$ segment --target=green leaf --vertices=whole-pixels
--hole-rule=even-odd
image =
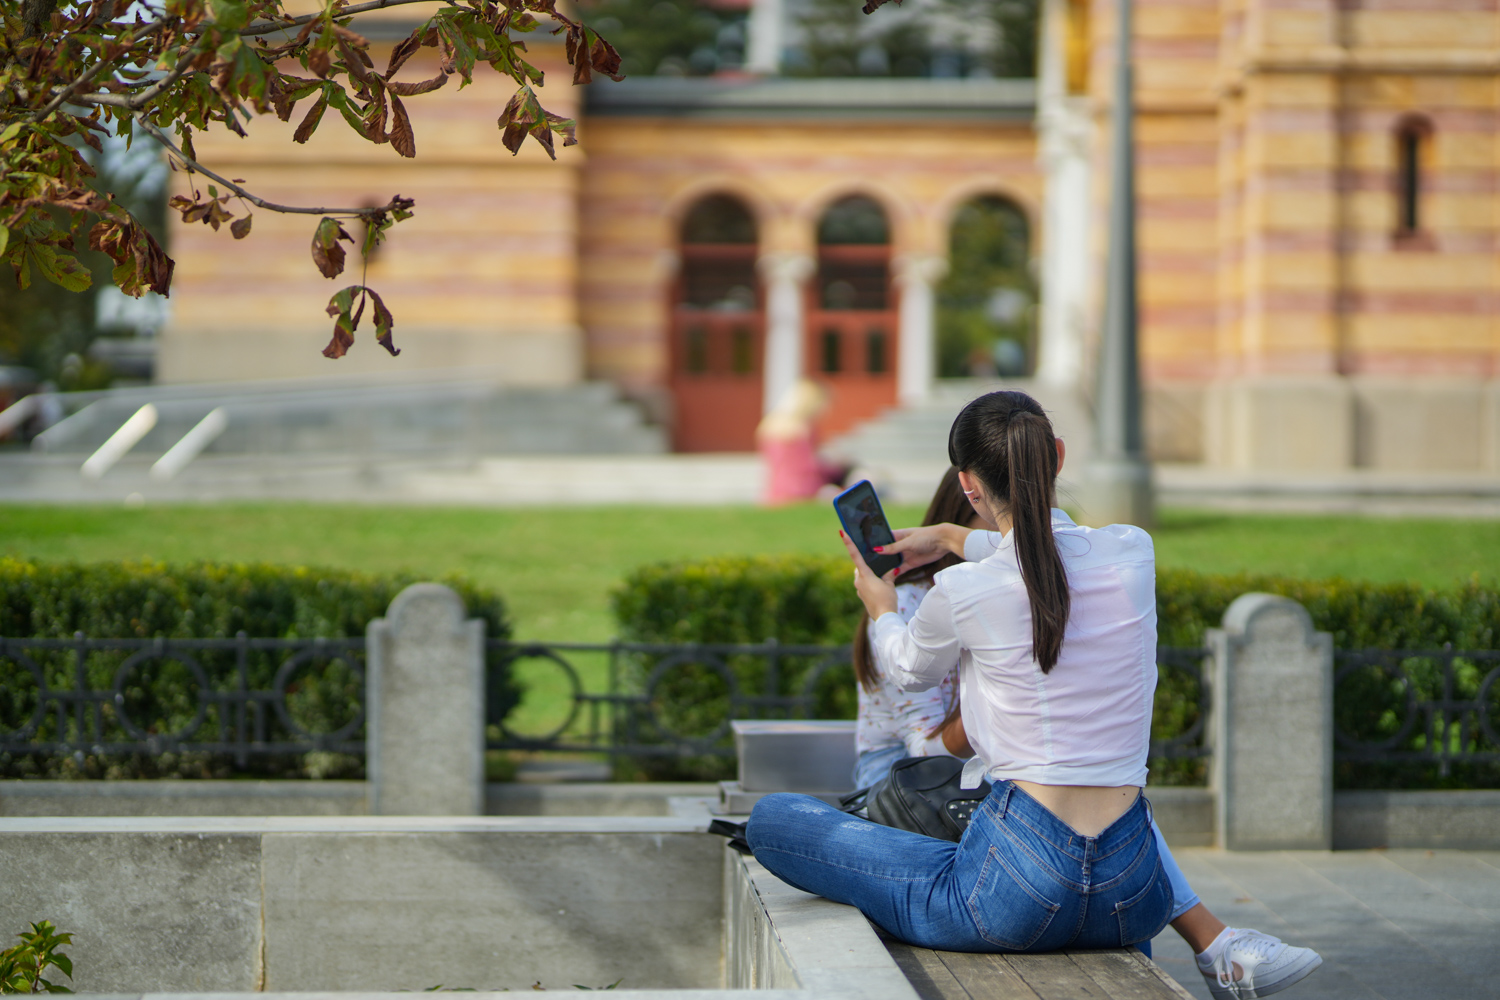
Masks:
[[[70,291],[79,292],[87,290],[92,285],[92,276],[88,269],[72,255],[66,252],[60,253],[50,245],[37,243],[28,247],[28,255],[35,263],[41,275],[56,284]]]
[[[215,25],[225,31],[237,31],[248,23],[249,15],[247,4],[241,0],[210,0],[210,6],[213,14]]]
[[[19,122],[13,122],[2,131],[0,131],[0,144],[8,143],[18,135],[23,127],[23,123]]]
[[[0,223],[0,254],[3,254],[9,241],[9,229],[2,223]]]

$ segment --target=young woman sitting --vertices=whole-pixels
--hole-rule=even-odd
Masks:
[[[888,551],[904,555],[903,572],[950,554],[970,560],[939,572],[908,625],[901,617],[894,583],[875,577],[851,547],[858,591],[873,621],[871,643],[897,688],[915,691],[931,688],[959,668],[964,737],[978,753],[969,766],[974,784],[987,775],[993,788],[958,845],[857,820],[804,795],[769,795],[753,811],[746,836],[758,860],[790,884],[857,907],[888,932],[910,943],[953,950],[1020,951],[1123,946],[1148,942],[1172,917],[1173,897],[1140,790],[1144,783],[1155,667],[1154,559],[1149,535],[1130,527],[1080,528],[1051,506],[1062,451],[1040,406],[1022,393],[995,393],[970,403],[952,427],[949,450],[965,493],[982,520],[999,528],[1000,536],[948,524],[902,532]],[[1242,984],[1232,967],[1222,995],[1262,996],[1272,984]]]

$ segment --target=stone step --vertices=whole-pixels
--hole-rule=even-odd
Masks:
[[[621,400],[615,387],[605,382],[559,387],[502,387],[491,383],[446,379],[399,383],[269,384],[139,387],[67,399],[78,410],[39,436],[32,447],[51,454],[89,455],[147,402],[157,409],[157,424],[132,451],[136,454],[161,455],[216,407],[225,409],[229,427],[209,446],[208,454],[450,454],[563,453],[567,454],[660,453],[668,448],[663,428],[648,425],[639,406]]]

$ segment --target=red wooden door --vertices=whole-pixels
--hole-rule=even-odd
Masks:
[[[684,245],[682,270],[673,292],[670,364],[670,384],[675,403],[673,446],[681,452],[750,451],[755,449],[754,433],[762,414],[764,330],[761,296],[755,271],[756,247],[736,244],[712,245]]]
[[[820,247],[818,277],[809,293],[808,319],[804,339],[804,371],[829,389],[830,406],[818,423],[820,438],[826,440],[872,418],[896,404],[896,362],[898,355],[898,330],[895,296],[889,280],[889,246],[878,245],[827,245]]]

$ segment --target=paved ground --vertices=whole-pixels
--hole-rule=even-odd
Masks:
[[[745,454],[538,455],[397,457],[362,454],[203,455],[168,483],[152,479],[148,472],[157,455],[131,454],[97,481],[80,476],[81,455],[51,455],[0,449],[0,503],[138,503],[273,499],[325,502],[424,503],[487,506],[586,503],[755,503],[761,491],[762,471],[758,457]],[[1500,517],[1500,474],[1398,474],[1361,470],[1325,475],[1254,475],[1188,466],[1161,465],[1155,471],[1161,505],[1257,512],[1271,511],[1411,516]],[[889,463],[860,468],[891,501],[925,502],[946,465],[941,462]],[[1077,496],[1064,477],[1063,496]]]
[[[1500,997],[1500,852],[1398,850],[1322,852],[1229,853],[1205,849],[1183,849],[1174,853],[1203,901],[1229,925],[1252,927],[1319,951],[1325,962],[1308,980],[1284,994],[1289,1000],[1419,1000],[1495,1000]],[[1210,995],[1182,939],[1169,929],[1154,941],[1155,958],[1187,989],[1206,1000]]]

